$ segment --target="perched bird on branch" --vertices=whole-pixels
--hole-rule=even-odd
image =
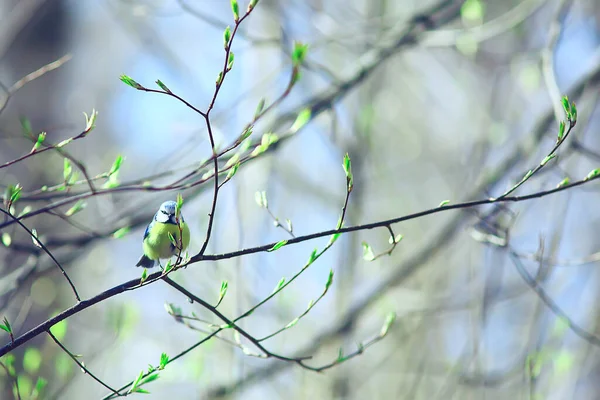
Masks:
[[[159,209],[145,231],[143,241],[143,249],[144,253],[136,265],[146,268],[152,268],[158,263],[160,259],[166,259],[182,253],[188,247],[190,240],[190,231],[175,201],[167,201],[162,203]]]

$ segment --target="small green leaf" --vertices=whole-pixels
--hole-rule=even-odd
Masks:
[[[228,71],[232,69],[234,62],[234,53],[232,52],[230,52],[228,57],[227,68]]]
[[[140,284],[145,282],[147,279],[147,268],[143,268],[142,275],[141,274]]]
[[[396,319],[396,313],[394,312],[390,312],[387,316],[385,321],[384,324],[381,329],[380,334],[381,337],[386,336],[388,332],[391,326],[392,326]]]
[[[267,198],[266,193],[265,191],[257,191],[255,194],[255,200],[259,207],[264,208],[268,208],[268,202]]]
[[[261,144],[262,146],[266,146],[267,148],[272,144],[276,143],[279,139],[279,138],[276,134],[272,133],[265,133],[261,138]]]
[[[282,240],[278,242],[270,249],[266,251],[270,251],[269,252],[275,251],[287,244],[288,240]]]
[[[298,317],[295,318],[285,326],[285,330],[286,329],[290,328],[297,324],[300,318]]]
[[[171,243],[174,247],[177,247],[177,242],[172,232],[168,232],[168,236]]]
[[[40,399],[42,398],[42,394],[44,390],[47,385],[48,381],[42,377],[38,377],[38,378],[35,385],[34,391],[32,393],[32,397],[31,395],[32,400]]]
[[[545,164],[551,160],[556,157],[556,154],[552,154],[545,157],[540,164],[540,165],[544,166]]]
[[[559,124],[558,142],[559,142],[563,139],[565,131],[565,123],[564,121],[560,121]]]
[[[222,301],[226,294],[228,290],[228,281],[224,280],[226,281],[222,281],[220,290],[218,303],[220,303]]]
[[[159,378],[159,374],[156,372],[149,374],[148,376],[144,378],[140,381],[139,385],[143,385],[144,384],[149,383],[158,379]]]
[[[312,252],[309,258],[309,260],[307,264],[307,266],[313,263],[318,257],[318,249],[315,248]]]
[[[248,125],[238,139],[238,143],[240,143],[250,137],[253,132],[253,125]],[[243,152],[247,150],[247,149],[248,148],[244,149],[242,147],[241,152]],[[249,146],[249,144],[245,146]]]
[[[142,370],[132,384],[132,385],[128,393],[131,393],[136,390],[141,381],[142,378],[144,374],[144,371]]]
[[[230,26],[227,26],[225,30],[223,35],[224,47],[226,49],[228,48],[231,37],[231,30]]]
[[[8,186],[5,193],[5,199],[8,199],[9,203],[13,204],[17,202],[20,199],[22,192],[23,187],[18,183],[15,185],[8,185]]]
[[[161,370],[165,368],[168,363],[169,359],[169,356],[165,353],[163,352],[160,357],[159,368]]]
[[[78,200],[70,209],[65,212],[65,216],[69,217],[81,211],[85,208],[87,204],[82,200]]]
[[[239,6],[237,0],[231,0],[231,7],[235,23],[236,21],[236,24],[239,20]]]
[[[181,214],[181,210],[184,203],[184,200],[181,194],[182,193],[178,193],[176,199],[176,217],[178,220]]]
[[[338,353],[337,362],[341,362],[344,361],[344,356],[343,349],[340,347],[338,351]]]
[[[301,111],[298,115],[291,128],[290,129],[291,133],[295,133],[297,132],[307,124],[310,120],[312,115],[312,111],[310,108],[306,108]]]
[[[568,96],[564,96],[561,100],[561,103],[565,112],[568,118],[570,115],[570,111],[571,109],[569,101]]]
[[[32,236],[32,240],[35,246],[36,246],[39,248],[41,248],[41,246],[38,240],[38,236],[37,231],[34,227],[32,230],[31,228]]]
[[[168,313],[169,314],[173,316],[178,316],[182,315],[182,311],[181,308],[171,303],[165,303],[164,305],[165,309]]]
[[[4,323],[0,324],[0,329],[1,329],[10,334],[12,334],[12,328],[6,316],[3,318],[3,322]]]
[[[442,207],[450,203],[450,200],[445,200],[441,201],[438,207]]]
[[[159,79],[155,81],[157,82],[156,83],[165,93],[172,94],[172,93],[168,87]]]
[[[124,158],[122,155],[118,155],[112,165],[110,170],[108,174],[110,176],[118,172],[119,171],[124,160]]]
[[[585,179],[585,180],[589,180],[595,178],[599,175],[600,175],[600,169],[595,169],[589,172]]]
[[[334,233],[330,238],[328,245],[329,246],[333,245],[338,239],[341,235],[340,233]]]
[[[95,128],[95,123],[97,118],[98,112],[94,109],[93,109],[89,117],[85,112],[83,113],[85,117],[86,123],[85,132],[89,132]]]
[[[299,67],[301,65],[305,58],[308,50],[308,45],[304,44],[300,42],[295,42],[292,54],[292,63],[295,68]]]
[[[284,285],[286,281],[285,277],[282,277],[279,281],[277,285],[273,291],[273,293],[278,292]]]
[[[165,267],[163,274],[166,274],[170,272],[175,266],[176,265],[172,264],[171,260],[169,259]]]
[[[46,132],[39,133],[39,134],[35,144],[32,150],[32,152],[34,152],[38,150],[42,145],[46,137]]]
[[[144,89],[144,87],[138,83],[133,79],[129,76],[122,74],[119,79],[124,83],[138,90]]]
[[[347,189],[350,193],[351,192],[353,187],[353,177],[351,165],[351,161],[348,153],[347,152],[344,156],[343,161],[343,166],[342,164],[347,180]]]
[[[254,115],[254,120],[256,120],[262,113],[264,109],[265,103],[266,102],[265,98],[261,98],[256,108]]]
[[[1,237],[2,243],[5,247],[10,247],[10,246],[12,243],[12,239],[9,233],[8,232],[4,232]]]
[[[61,148],[65,146],[73,141],[73,138],[69,138],[62,141],[55,145],[56,148]]]
[[[249,3],[248,8],[248,12],[252,11],[255,6],[256,6],[259,1],[260,0],[251,0]]]
[[[72,168],[70,160],[64,157],[63,174],[64,181],[69,181],[72,175]]]
[[[367,261],[371,261],[375,259],[375,256],[373,250],[370,245],[366,242],[363,241],[362,243],[363,251],[363,259]]]
[[[333,281],[334,273],[333,269],[330,269],[330,270],[326,284],[325,289],[326,292],[330,287]]]
[[[570,179],[567,177],[563,179],[557,186],[557,188],[565,186],[569,184],[570,183]]]
[[[389,244],[396,244],[400,242],[403,238],[403,235],[401,234],[399,234],[394,237],[389,236],[391,237],[388,240]]]
[[[113,238],[118,239],[122,238],[130,231],[130,227],[128,226],[126,226],[119,229],[113,233]]]
[[[230,157],[226,163],[224,168],[229,168],[236,164],[238,164],[240,157],[239,153],[237,153]]]
[[[240,164],[241,163],[237,163],[231,168],[230,168],[226,177],[227,180],[231,179],[236,173],[238,171]]]
[[[286,224],[289,232],[293,232],[293,225],[291,220],[290,219],[286,219]]]

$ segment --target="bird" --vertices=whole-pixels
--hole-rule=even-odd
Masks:
[[[185,223],[181,211],[178,219],[176,215],[176,201],[165,201],[160,207],[147,227],[144,234],[143,241],[143,254],[135,266],[146,268],[153,268],[162,259],[169,258],[182,252],[189,246],[190,238],[190,233],[189,226]],[[170,235],[174,238],[177,246],[172,241]],[[180,240],[180,229],[182,234],[182,240]]]

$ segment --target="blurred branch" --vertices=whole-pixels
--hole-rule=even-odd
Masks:
[[[8,103],[11,96],[28,83],[42,76],[48,72],[52,71],[60,67],[72,58],[71,54],[66,54],[57,60],[50,63],[27,75],[16,82],[10,87],[7,87],[0,82],[0,89],[5,92],[5,96],[0,106],[0,115],[4,110]],[[0,55],[2,54],[1,47],[1,42],[0,45]],[[24,1],[21,3],[25,3]],[[0,37],[2,37],[1,33]],[[1,24],[0,29],[1,31]]]
[[[80,367],[82,371],[83,371],[104,387],[116,394],[118,394],[118,392],[107,384],[97,377],[77,359],[77,356],[70,352],[55,336],[49,329],[47,333],[58,346]]]
[[[561,0],[555,15],[554,19],[550,25],[548,35],[548,41],[546,46],[542,51],[542,71],[551,103],[554,105],[554,110],[556,121],[562,120],[564,113],[558,101],[561,97],[561,93],[557,83],[554,67],[554,57],[556,46],[563,28],[564,21],[573,3],[573,0]]]
[[[461,38],[466,37],[477,43],[485,41],[502,34],[514,28],[528,18],[542,6],[547,3],[547,0],[523,0],[512,9],[499,17],[476,27],[466,29],[438,30],[428,33],[422,40],[422,45],[432,47],[455,46]]]

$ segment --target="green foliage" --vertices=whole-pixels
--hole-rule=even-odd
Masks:
[[[231,30],[230,26],[227,26],[223,34],[223,36],[224,48],[227,49],[230,43],[231,37]]]
[[[128,75],[121,75],[119,79],[124,83],[133,88],[139,90],[144,89],[144,87],[138,83]]]
[[[144,283],[147,279],[147,268],[142,268],[142,273],[140,281],[140,284]]]
[[[238,1],[236,0],[230,0],[231,4],[232,14],[233,12],[234,21],[237,23],[239,20],[239,8]]]
[[[265,191],[257,191],[255,194],[255,200],[259,207],[264,208],[268,208],[268,202],[267,198],[266,193]]]
[[[95,128],[95,124],[97,117],[98,113],[94,108],[89,116],[85,112],[83,113],[85,117],[86,123],[85,131],[86,133],[94,129]]]
[[[12,239],[9,233],[7,232],[3,232],[1,238],[2,244],[6,247],[10,247],[10,246],[12,243]]]
[[[351,161],[348,153],[347,152],[344,156],[343,161],[343,167],[347,180],[347,188],[348,192],[351,192],[353,188],[353,177],[351,165]]]
[[[128,226],[126,226],[119,229],[113,233],[113,238],[118,239],[125,237],[129,232],[131,228]]]
[[[306,108],[299,113],[291,128],[290,129],[291,133],[295,133],[297,132],[302,128],[310,121],[312,114],[312,112],[310,108]]]
[[[108,174],[110,176],[118,173],[124,160],[124,157],[121,155],[117,155],[117,156],[111,167],[111,168]]]
[[[37,151],[42,145],[46,137],[46,132],[41,132],[38,136],[33,148],[32,151],[33,152]]]
[[[273,291],[273,293],[280,291],[283,287],[286,281],[285,277],[282,277],[279,281],[277,285]]]
[[[380,334],[381,337],[386,336],[389,331],[389,330],[394,323],[396,319],[396,313],[394,312],[390,312],[386,317],[384,324],[381,329]]]
[[[18,183],[15,185],[10,185],[6,188],[4,198],[8,201],[9,205],[11,205],[15,203],[20,199],[22,192],[23,187]]]
[[[264,99],[266,98],[261,98],[256,108],[254,115],[254,119],[256,120],[262,113],[264,109],[266,100]]]
[[[228,71],[232,69],[235,57],[233,52],[230,52],[228,58],[227,65],[227,69]]]
[[[50,328],[50,332],[58,339],[56,340],[62,341],[66,335],[68,324],[66,319],[63,320],[55,324]]]
[[[269,252],[275,251],[284,246],[287,244],[288,240],[282,240],[278,242],[270,249],[266,251],[270,251]]]
[[[157,81],[156,79],[156,84],[166,93],[170,94],[172,93],[170,89],[159,79]]]
[[[367,261],[373,261],[375,258],[375,256],[372,248],[368,243],[363,241],[362,243],[363,251],[363,259]]]
[[[587,174],[585,180],[589,180],[595,178],[600,175],[600,169],[595,169],[591,171]]]
[[[3,319],[2,324],[0,324],[0,329],[12,335],[12,328],[6,316]]]
[[[219,298],[217,303],[217,307],[221,303],[227,293],[228,289],[228,281],[224,280],[226,281],[222,281],[219,294]]]
[[[83,210],[87,206],[86,202],[82,200],[78,200],[71,208],[65,212],[65,216],[70,217],[75,214]]]
[[[292,53],[292,63],[295,68],[299,67],[302,64],[306,57],[306,55],[308,51],[308,45],[300,42],[296,42],[295,41],[294,46]]]
[[[163,352],[160,357],[159,365],[159,369],[161,370],[165,368],[169,361],[169,357],[167,354]]]
[[[24,370],[28,372],[29,374],[34,375],[38,372],[42,362],[42,356],[40,351],[36,348],[32,347],[28,347],[25,351],[23,357],[23,366]]]

